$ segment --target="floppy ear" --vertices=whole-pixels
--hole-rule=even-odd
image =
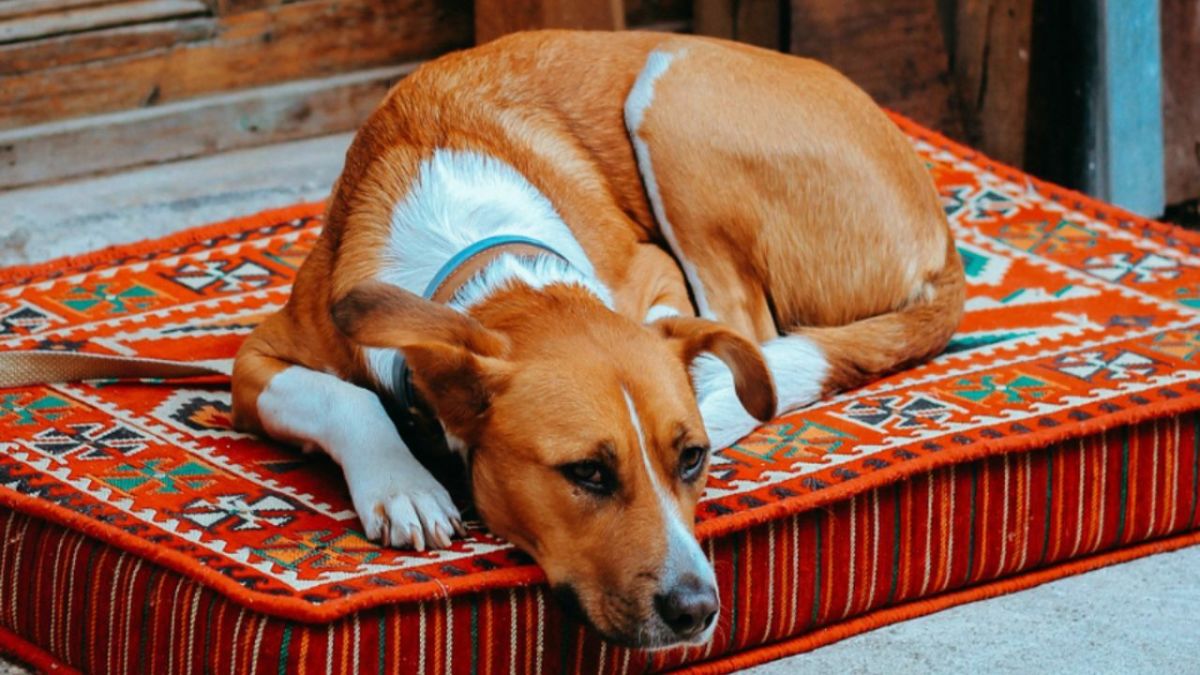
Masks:
[[[772,376],[758,345],[724,325],[704,319],[684,317],[666,317],[656,321],[650,325],[670,342],[687,367],[701,353],[711,353],[728,366],[733,375],[735,390],[741,403],[752,416],[764,422],[773,418],[778,405]]]
[[[486,413],[493,395],[504,383],[508,364],[500,357],[508,346],[504,336],[488,329],[469,316],[442,305],[429,301],[399,287],[375,281],[368,281],[356,286],[346,295],[333,304],[331,315],[338,330],[361,346],[398,349],[404,353],[413,374],[414,384],[448,429],[460,436],[471,428],[471,423]]]
[[[368,281],[357,285],[347,294],[333,304],[331,312],[334,323],[341,333],[360,345],[403,349],[410,345],[433,342],[460,345],[471,352],[487,356],[500,355],[508,345],[502,335],[489,330],[468,315],[425,299],[399,287],[377,281]]]

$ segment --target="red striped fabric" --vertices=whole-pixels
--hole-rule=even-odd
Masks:
[[[972,599],[972,593],[949,595],[966,588],[983,594],[996,583],[1035,570],[1070,570],[1071,562],[1196,530],[1200,477],[1200,416],[1188,414],[1115,429],[1030,452],[1009,454],[943,468],[809,511],[704,542],[718,575],[723,607],[715,640],[705,647],[647,653],[611,646],[562,616],[540,586],[492,590],[357,612],[330,624],[310,624],[280,619],[238,604],[183,576],[69,529],[9,510],[0,513],[0,644],[19,652],[20,644],[36,644],[65,665],[93,672],[355,673],[360,672],[467,673],[646,672],[704,663],[716,668],[733,667],[728,656],[809,634],[808,646],[870,626],[870,613],[944,597]]]

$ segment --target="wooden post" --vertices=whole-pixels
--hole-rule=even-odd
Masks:
[[[1163,102],[1166,178],[1166,198],[1168,205],[1200,197],[1200,4],[1192,0],[1162,0],[1162,27],[1164,91]]]
[[[953,72],[966,141],[987,154],[1012,165],[1023,166],[1024,158],[1033,8],[1033,0],[957,0],[952,49]]]
[[[1087,193],[1143,215],[1160,215],[1164,208],[1162,90],[1159,9],[1158,0],[1059,0],[1035,3],[1033,49],[1025,168],[1035,175]]]
[[[1093,93],[1095,116],[1095,172],[1091,178],[1089,192],[1137,213],[1153,216],[1161,214],[1165,206],[1164,183],[1161,46],[1159,0],[1122,0],[1101,3],[1099,26],[1100,75]]]
[[[475,23],[476,43],[481,44],[511,32],[543,28],[563,28],[605,30],[621,30],[625,28],[624,13],[624,4],[622,0],[475,0]]]

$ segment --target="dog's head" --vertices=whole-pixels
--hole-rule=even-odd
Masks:
[[[359,344],[400,348],[408,360],[418,392],[434,407],[448,434],[468,449],[475,505],[490,529],[533,555],[564,603],[611,640],[644,648],[703,642],[711,637],[719,604],[713,570],[692,533],[694,510],[705,482],[709,448],[687,371],[692,358],[709,351],[730,366],[740,400],[755,417],[768,419],[776,407],[770,373],[756,344],[720,325],[699,319],[667,318],[645,327],[610,311],[579,287],[551,286],[536,293],[520,288],[504,291],[467,315],[384,284],[370,283],[357,287],[334,307],[335,323]]]

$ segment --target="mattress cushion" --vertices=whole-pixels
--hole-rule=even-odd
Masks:
[[[967,271],[966,317],[945,354],[926,364],[784,416],[715,455],[696,531],[718,564],[724,629],[709,647],[652,654],[619,651],[558,616],[530,559],[476,525],[449,550],[419,553],[379,548],[365,539],[335,464],[231,429],[228,380],[70,383],[0,390],[0,505],[4,506],[0,583],[10,612],[0,614],[10,645],[24,640],[72,664],[95,669],[102,650],[133,649],[195,665],[227,657],[204,647],[236,639],[269,644],[285,666],[319,653],[297,652],[297,635],[328,658],[366,658],[378,646],[380,667],[411,654],[400,643],[417,635],[422,668],[494,664],[541,664],[655,667],[710,660],[938,594],[1194,530],[1198,466],[1193,412],[1200,403],[1200,274],[1196,236],[1120,212],[1007,169],[897,117],[937,183]],[[230,358],[254,325],[285,302],[296,270],[320,233],[322,205],[312,203],[196,230],[166,239],[0,273],[0,349],[36,348],[179,359]],[[39,608],[50,597],[102,598],[107,591],[109,630],[87,625],[87,613]],[[219,637],[196,628],[205,607]],[[377,637],[363,651],[364,630]],[[160,634],[180,621],[186,630]]]

